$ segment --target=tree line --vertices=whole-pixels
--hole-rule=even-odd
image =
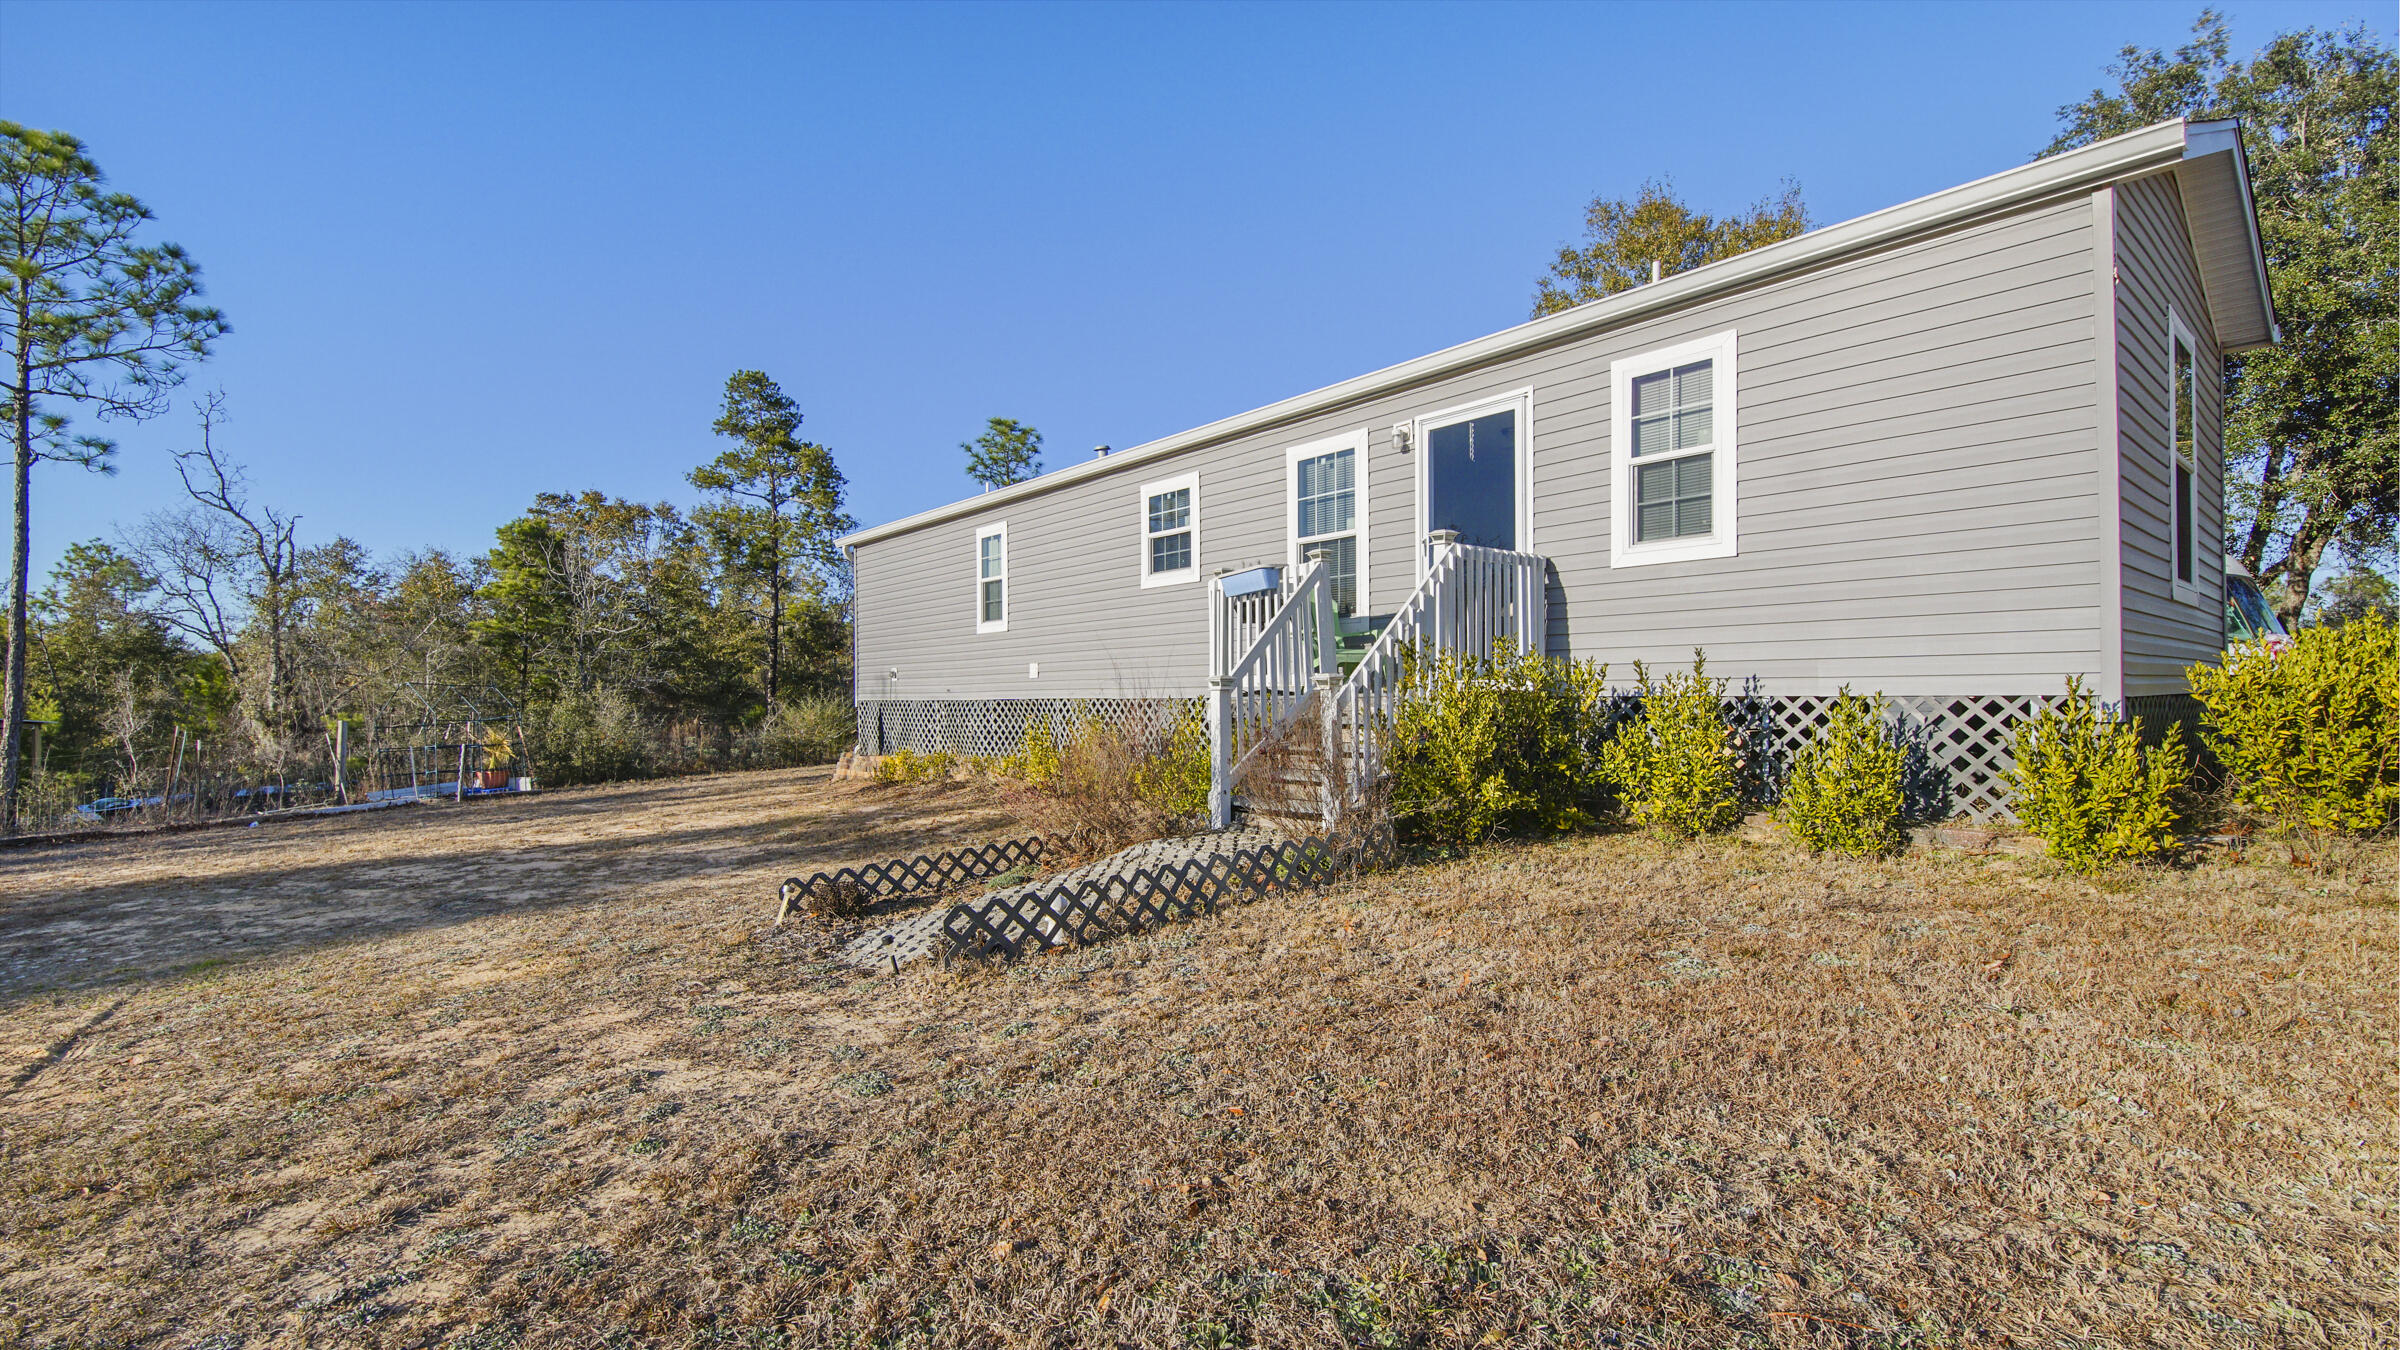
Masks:
[[[825,758],[849,742],[849,577],[835,538],[855,525],[842,508],[846,485],[829,449],[800,437],[801,414],[770,376],[748,369],[729,378],[716,431],[732,445],[687,476],[704,498],[692,511],[593,492],[539,494],[524,513],[500,526],[489,551],[464,557],[433,548],[381,560],[346,536],[309,540],[294,516],[258,499],[226,444],[223,398],[200,404],[195,446],[175,456],[189,499],[107,539],[73,545],[27,607],[26,708],[44,743],[25,797],[46,818],[106,788],[159,792],[168,757],[211,746],[211,763],[260,782],[328,776],[338,740],[355,752],[423,726],[478,726],[522,772],[557,783]]]

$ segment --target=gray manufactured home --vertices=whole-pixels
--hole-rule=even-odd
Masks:
[[[1673,667],[1704,647],[1712,671],[1744,683],[1796,737],[1839,685],[1888,694],[1945,746],[1958,809],[1985,816],[2005,808],[1988,781],[2010,722],[2078,676],[2105,699],[2169,712],[2186,692],[2182,670],[2223,645],[2221,358],[2273,342],[2276,329],[2236,123],[2163,123],[1712,264],[1326,388],[848,536],[857,592],[856,687],[863,747],[1008,753],[1039,711],[1132,709],[1214,698],[1210,720],[1226,757],[1290,720],[1312,690],[1354,739],[1389,700],[1390,648],[1403,641],[1469,646],[1511,636],[1560,655]],[[1371,746],[1335,749],[1371,773]]]

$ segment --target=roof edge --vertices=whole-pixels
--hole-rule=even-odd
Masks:
[[[2274,303],[2270,272],[2264,256],[2262,233],[2258,221],[2241,120],[2234,118],[2189,122],[2187,126],[2185,159],[2198,159],[2212,154],[2231,152],[2233,176],[2239,199],[2259,303],[2264,311],[2265,341],[2224,348],[2228,351],[2252,350],[2281,342],[2282,337]]]
[[[2171,167],[2190,154],[2190,128],[2211,126],[2178,119],[2130,132],[1778,242],[1322,388],[1030,479],[842,536],[837,542],[849,549],[967,515],[976,514],[1166,456],[1360,401],[1380,394],[1633,321],[1850,255],[2057,195]]]

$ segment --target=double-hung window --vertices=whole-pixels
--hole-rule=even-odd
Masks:
[[[1008,604],[1008,548],[1007,525],[1003,522],[979,528],[975,537],[976,565],[976,633],[1006,632]]]
[[[1145,587],[1196,581],[1199,574],[1199,494],[1196,474],[1189,474],[1143,486],[1140,493],[1141,519],[1140,583]]]
[[[1363,599],[1363,541],[1365,522],[1362,470],[1365,433],[1352,434],[1295,447],[1288,452],[1288,488],[1292,505],[1291,526],[1294,564],[1302,564],[1315,552],[1327,553],[1337,614],[1345,619],[1358,613]]]
[[[1728,556],[1735,554],[1735,333],[1730,332],[1616,362],[1612,366],[1612,443],[1614,512],[1611,553],[1613,567]]]
[[[2169,310],[2170,447],[2170,563],[2179,598],[2198,601],[2198,486],[2200,481],[2198,443],[2198,375],[2194,339],[2177,314]],[[2184,594],[2185,587],[2196,588],[2191,594]]]

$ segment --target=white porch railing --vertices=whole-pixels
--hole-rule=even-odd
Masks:
[[[1547,626],[1545,564],[1539,555],[1458,544],[1455,532],[1437,531],[1429,536],[1431,560],[1422,582],[1375,640],[1349,678],[1340,685],[1326,710],[1329,789],[1353,800],[1383,772],[1386,737],[1401,701],[1412,693],[1407,657],[1446,653],[1487,658],[1502,639],[1529,650],[1543,651]]]
[[[1271,591],[1236,598],[1223,595],[1223,578],[1211,580],[1212,648],[1209,706],[1212,781],[1209,807],[1212,827],[1223,829],[1231,822],[1232,788],[1249,759],[1300,713],[1313,693],[1338,679],[1335,614],[1330,572],[1321,553]]]

